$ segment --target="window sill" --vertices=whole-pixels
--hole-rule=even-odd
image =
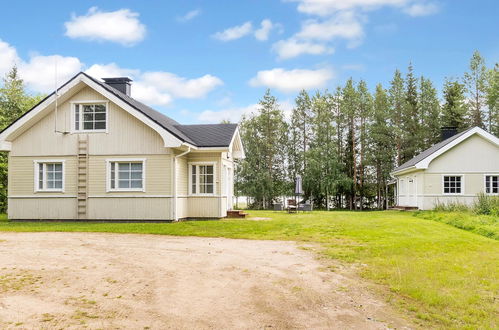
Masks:
[[[111,193],[114,192],[145,192],[145,189],[139,188],[135,189],[131,188],[132,189],[110,189],[105,192]]]
[[[64,190],[62,189],[46,189],[42,190],[36,190],[35,193],[64,193]]]
[[[93,133],[106,133],[108,132],[107,129],[102,129],[97,130],[81,130],[75,131],[77,130],[70,132],[73,134],[86,133],[84,134]]]

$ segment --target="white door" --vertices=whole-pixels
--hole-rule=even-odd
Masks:
[[[408,184],[408,190],[407,188],[408,196],[408,205],[406,206],[417,206],[417,179],[414,175],[414,177],[409,177],[407,178]]]

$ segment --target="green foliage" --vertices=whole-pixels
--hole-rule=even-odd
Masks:
[[[286,135],[288,126],[284,119],[283,113],[279,106],[277,99],[268,90],[259,103],[259,108],[257,114],[253,114],[248,118],[243,119],[240,126],[243,141],[245,141],[246,154],[246,158],[239,164],[236,177],[238,180],[236,188],[240,193],[250,196],[254,198],[254,208],[270,208],[274,201],[286,191],[287,177],[285,164],[287,137]]]
[[[448,224],[460,229],[472,232],[492,239],[499,240],[499,219],[497,215],[494,216],[481,213],[477,213],[475,208],[475,213],[471,212],[469,208],[462,208],[458,207],[452,208],[436,209],[433,211],[418,212],[417,216],[425,219],[432,220]]]
[[[495,63],[494,69],[490,70],[489,77],[489,86],[487,92],[487,103],[489,110],[489,131],[499,137],[499,63]]]
[[[464,85],[454,80],[446,80],[443,91],[444,101],[445,102],[442,109],[442,120],[443,126],[452,127],[456,127],[458,131],[462,131],[467,128],[466,115],[467,117],[468,107],[466,103],[465,90]]]
[[[40,101],[44,97],[40,96],[31,96],[26,93],[23,81],[18,74],[17,68],[13,67],[7,74],[3,81],[3,85],[0,89],[0,131],[5,128]],[[8,156],[6,152],[0,152],[0,212],[6,212],[7,208],[8,165]]]
[[[470,59],[469,72],[464,73],[464,83],[469,101],[469,122],[471,126],[478,126],[482,128],[486,128],[485,123],[485,112],[484,108],[486,101],[486,95],[488,88],[488,73],[484,59],[478,51],[475,51]]]
[[[473,207],[474,212],[478,214],[489,215],[495,216],[499,220],[499,196],[486,195],[486,194],[482,192],[478,194],[477,198]]]

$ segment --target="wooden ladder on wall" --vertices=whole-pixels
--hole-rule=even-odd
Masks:
[[[88,169],[88,135],[80,134],[78,135],[77,168],[77,213],[78,219],[87,219],[87,191]]]

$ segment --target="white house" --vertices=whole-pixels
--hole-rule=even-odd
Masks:
[[[448,203],[459,203],[472,205],[478,193],[482,192],[492,195],[499,195],[499,138],[478,127],[474,127],[452,136],[426,150],[394,170],[392,174],[396,179],[396,206],[415,207],[424,210],[433,209],[437,204]]]

